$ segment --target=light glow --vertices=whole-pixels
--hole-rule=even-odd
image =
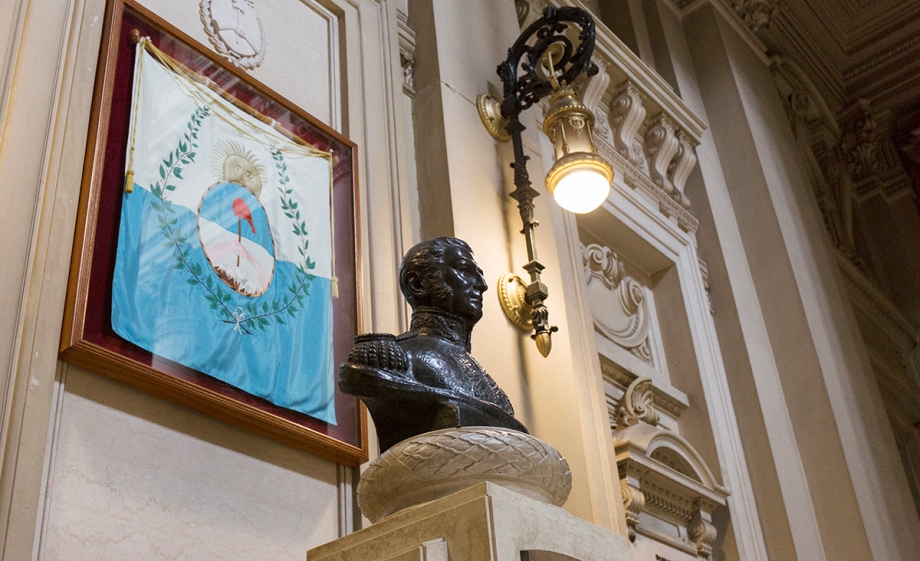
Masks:
[[[592,169],[575,169],[563,176],[557,183],[553,191],[556,202],[564,209],[574,213],[582,214],[590,212],[596,209],[606,200],[610,190],[610,183],[604,175]]]

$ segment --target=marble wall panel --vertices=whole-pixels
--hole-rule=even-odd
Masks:
[[[52,452],[40,554],[42,560],[172,559],[257,560],[302,559],[306,550],[338,537],[337,469],[334,464],[271,441],[76,368],[69,368],[65,373]]]

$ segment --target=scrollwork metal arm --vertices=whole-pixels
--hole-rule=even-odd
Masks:
[[[530,283],[526,288],[526,300],[531,309],[531,319],[538,348],[544,356],[548,355],[551,343],[551,336],[558,328],[549,324],[547,307],[544,302],[548,296],[548,289],[539,276],[544,268],[538,259],[534,230],[539,222],[535,219],[533,201],[540,193],[532,188],[527,168],[528,157],[524,153],[522,133],[525,129],[520,120],[520,113],[537,103],[561,84],[572,84],[581,73],[591,76],[598,72],[597,66],[591,62],[595,41],[595,26],[591,15],[578,7],[551,7],[545,9],[542,17],[526,28],[508,52],[508,58],[498,66],[497,72],[503,83],[503,99],[501,103],[501,115],[508,121],[505,129],[512,139],[514,159],[513,164],[515,189],[509,195],[517,201],[522,222],[529,262],[523,266],[530,276]],[[577,26],[579,43],[576,48],[567,32],[572,25]]]

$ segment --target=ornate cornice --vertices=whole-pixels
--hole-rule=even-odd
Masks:
[[[838,251],[837,257],[851,302],[887,336],[903,354],[910,354],[920,341],[920,334],[886,297],[874,286],[872,281],[849,260],[847,256]]]
[[[868,74],[878,67],[895,58],[913,49],[920,47],[920,34],[911,38],[899,43],[891,48],[887,49],[865,61],[848,69],[844,73],[844,80],[848,82],[859,78],[866,74]]]

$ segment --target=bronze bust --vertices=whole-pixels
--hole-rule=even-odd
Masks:
[[[408,251],[402,262],[399,275],[400,287],[413,312],[409,331],[399,336],[388,334],[366,334],[356,337],[354,345],[341,369],[340,386],[342,391],[360,397],[366,404],[374,420],[382,452],[404,439],[429,431],[462,426],[496,426],[527,432],[526,428],[514,418],[514,411],[506,395],[469,352],[472,328],[482,317],[483,293],[488,286],[468,244],[456,238],[440,237],[421,242]]]

